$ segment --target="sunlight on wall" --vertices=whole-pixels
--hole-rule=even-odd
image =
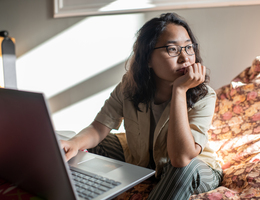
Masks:
[[[123,10],[140,9],[151,8],[156,6],[152,4],[151,0],[117,0],[105,6],[98,10],[103,11],[112,11]]]
[[[93,120],[98,112],[99,112],[105,101],[109,96],[110,92],[111,93],[115,86],[113,86],[109,88],[78,103],[68,107],[54,114],[53,115],[53,119],[56,130],[72,130],[78,133],[81,130],[90,124]],[[117,130],[113,130],[113,132],[121,132],[125,130],[122,126]]]
[[[136,33],[143,23],[144,19],[143,14],[127,14],[123,15],[116,15],[89,17],[76,24],[58,35],[47,41],[31,51],[17,59],[17,83],[19,89],[39,92],[43,92],[47,98],[59,93],[115,65],[124,61],[129,57],[135,38]],[[69,107],[59,112],[53,114],[53,119],[56,129],[62,130],[66,129],[69,130],[78,131],[90,123],[113,88],[112,87],[93,96]]]

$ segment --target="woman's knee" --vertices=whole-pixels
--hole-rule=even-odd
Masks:
[[[190,187],[195,191],[203,185],[206,185],[207,190],[215,189],[215,187],[217,187],[221,181],[221,176],[205,163],[199,159],[195,158],[191,160],[191,161],[187,166],[180,168],[173,167],[170,162],[165,165],[163,171],[162,178],[166,176],[167,177],[169,176],[171,180],[174,180],[175,184],[178,184],[186,187]]]

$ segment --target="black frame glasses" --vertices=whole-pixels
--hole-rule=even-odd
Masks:
[[[170,57],[176,57],[180,55],[182,51],[182,49],[185,49],[185,52],[189,55],[194,55],[196,51],[198,43],[197,45],[197,43],[194,43],[187,45],[183,47],[178,45],[170,45],[153,48],[155,49],[166,48],[167,52]],[[171,55],[170,50],[169,52],[169,47],[177,47],[177,51],[178,50],[176,55]],[[192,47],[193,53],[189,53],[189,49],[187,48],[189,48]]]

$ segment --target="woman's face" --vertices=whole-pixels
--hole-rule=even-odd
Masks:
[[[185,67],[187,67],[195,63],[196,57],[195,59],[195,55],[188,55],[184,48],[182,50],[179,56],[174,57],[170,57],[168,53],[166,48],[153,49],[154,50],[151,56],[151,59],[148,66],[154,70],[156,83],[157,84],[162,81],[171,84],[179,77],[183,75]],[[192,44],[192,42],[185,28],[181,26],[173,24],[168,24],[165,29],[159,37],[157,42],[154,48],[158,47],[172,45],[178,45],[184,47],[187,45]]]

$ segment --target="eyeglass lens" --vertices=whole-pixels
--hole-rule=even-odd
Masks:
[[[193,44],[189,44],[191,45],[188,45],[184,47],[179,46],[177,45],[172,45],[168,46],[168,48],[167,49],[170,56],[177,56],[181,53],[182,49],[183,48],[184,48],[187,54],[189,55],[193,55],[195,52],[195,46]]]

